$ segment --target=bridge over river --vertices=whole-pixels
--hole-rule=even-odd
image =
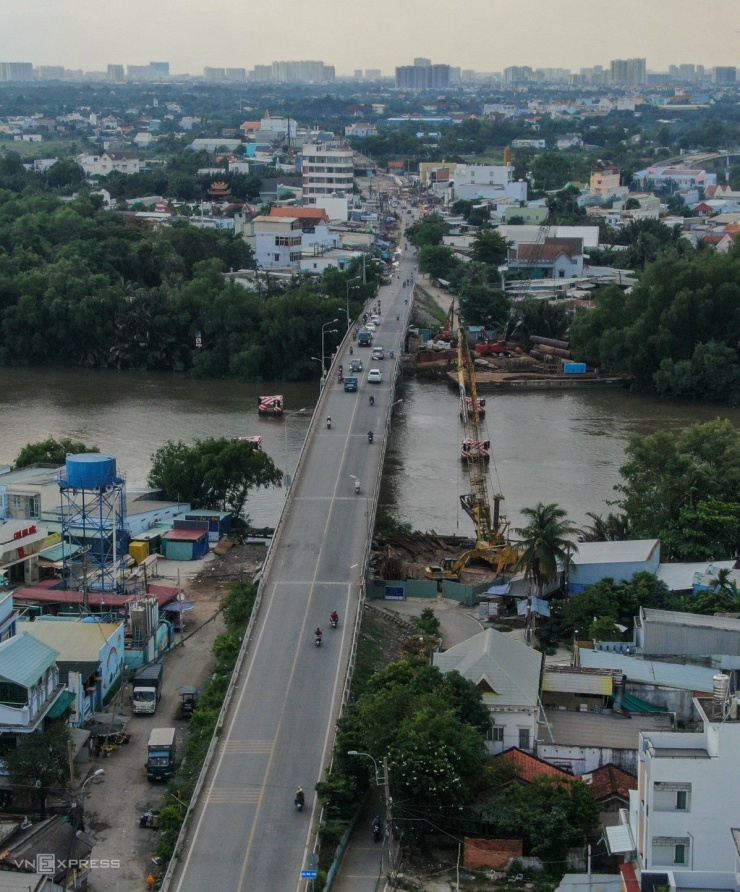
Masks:
[[[315,411],[261,581],[259,599],[220,734],[215,740],[177,859],[170,866],[164,888],[184,892],[259,890],[277,892],[307,888],[300,872],[309,866],[315,849],[320,808],[313,789],[330,763],[336,721],[347,693],[364,593],[364,577],[391,413],[401,342],[410,309],[402,283],[412,272],[412,261],[404,257],[391,285],[381,288],[382,319],[374,342],[386,349],[384,361],[370,361],[370,349],[354,346],[354,357],[364,361],[358,393],[347,393],[337,382],[337,364],[349,368],[349,336],[341,345]],[[300,784],[306,791],[306,806],[301,814],[293,808],[293,793]],[[367,383],[367,373],[370,365],[382,369],[382,383]],[[324,629],[323,646],[315,647],[313,632],[318,624]],[[338,629],[329,629],[329,615],[335,609],[341,614]],[[361,494],[355,494],[355,477],[361,481]],[[373,429],[375,442],[368,444],[367,431]],[[324,424],[327,414],[333,419],[331,431]],[[369,404],[369,392],[375,395],[374,407]]]

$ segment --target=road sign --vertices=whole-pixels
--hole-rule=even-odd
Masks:
[[[316,879],[318,876],[318,870],[301,870],[301,878],[310,879]]]

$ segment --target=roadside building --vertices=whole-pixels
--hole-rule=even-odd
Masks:
[[[724,679],[713,698],[698,698],[694,701],[697,729],[679,732],[646,730],[641,733],[638,748],[638,788],[630,792],[630,809],[620,826],[605,829],[610,853],[624,856],[633,863],[634,871],[642,889],[665,886],[671,889],[737,889],[738,858],[740,853],[740,774],[737,770],[737,754],[740,747],[740,725],[735,704],[729,693],[729,679]]]
[[[67,695],[66,686],[61,683],[56,663],[57,651],[28,635],[19,635],[10,638],[0,644],[0,687],[4,693],[0,705],[0,736],[26,734],[42,728],[45,720],[63,715],[69,707],[72,698]]]
[[[209,549],[207,524],[205,529],[179,528],[174,528],[163,534],[161,538],[162,548],[162,554],[165,559],[181,561],[197,560],[205,555]],[[188,521],[184,523],[198,523]]]
[[[352,149],[343,147],[333,147],[320,143],[304,143],[301,152],[301,172],[303,179],[303,206],[315,206],[324,208],[332,220],[347,220],[347,203],[353,194],[354,180],[354,165]],[[328,199],[341,199],[344,203],[344,209],[336,202]]]
[[[584,260],[583,242],[579,239],[561,239],[548,237],[543,244],[518,243],[509,249],[507,264],[509,271],[525,270],[532,278],[557,279],[579,278],[583,276]]]
[[[93,840],[81,830],[77,829],[62,815],[54,816],[32,824],[25,818],[4,838],[0,858],[0,869],[3,878],[0,887],[6,892],[53,892],[64,889],[86,890],[91,867],[90,856],[94,846]],[[41,883],[34,880],[35,876],[41,876]],[[16,875],[20,882],[14,883]],[[40,874],[35,874],[38,866]]]
[[[486,745],[490,753],[499,753],[512,747],[531,753],[535,751],[538,725],[540,714],[539,693],[543,654],[514,639],[490,628],[444,652],[433,654],[433,664],[443,672],[457,672],[477,685],[482,694],[483,702],[492,717]]]
[[[40,618],[32,622],[18,623],[18,632],[32,637],[57,652],[56,662],[60,680],[74,696],[69,719],[72,724],[82,726],[94,712],[103,710],[105,698],[121,676],[124,666],[124,623],[74,622]]]
[[[22,520],[7,520],[4,522],[0,521],[0,581],[23,582],[29,584],[39,579],[39,555],[48,537],[47,529],[34,522]]]
[[[740,656],[740,618],[728,616],[710,616],[640,607],[639,615],[635,620],[635,644],[643,655],[659,657],[674,655],[692,656],[715,655]]]
[[[620,811],[629,807],[630,791],[637,789],[637,776],[613,764],[609,763],[597,769],[581,776],[580,780],[589,786],[590,791],[601,807],[600,822],[602,826],[617,826],[620,822]]]
[[[569,592],[574,595],[590,585],[607,578],[611,578],[617,582],[629,581],[636,573],[643,572],[657,573],[660,565],[660,540],[656,539],[577,543],[572,556],[573,565],[569,575]]]
[[[302,254],[302,232],[300,220],[294,216],[268,216],[260,215],[251,220],[251,235],[245,235],[245,241],[253,247],[257,266],[261,269],[282,269],[290,267],[298,268]]]

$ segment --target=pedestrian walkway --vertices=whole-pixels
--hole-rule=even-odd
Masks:
[[[336,879],[332,886],[332,892],[375,892],[384,888],[388,850],[385,841],[381,843],[373,843],[372,818],[377,814],[383,816],[382,805],[382,797],[379,790],[369,797],[351,836]]]

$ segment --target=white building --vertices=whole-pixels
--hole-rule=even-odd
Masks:
[[[377,128],[374,124],[366,123],[354,123],[345,127],[345,136],[363,138],[377,136]]]
[[[293,217],[256,216],[251,222],[251,237],[247,236],[245,240],[253,247],[258,268],[271,269],[292,267],[299,268],[302,255],[302,235],[300,219]]]
[[[457,671],[464,677],[476,684],[481,691],[484,704],[490,712],[492,723],[487,742],[490,753],[499,753],[514,746],[533,754],[537,736],[537,728],[540,715],[539,694],[543,655],[523,643],[488,627],[482,632],[442,653],[433,654],[433,663],[443,672]]]
[[[316,143],[305,143],[302,148],[303,203],[307,206],[315,205],[325,208],[331,219],[342,219],[334,216],[327,200],[333,198],[341,198],[346,201],[353,194],[354,177],[353,153],[351,149],[329,147]]]
[[[479,165],[457,164],[454,171],[453,178],[452,200],[461,199],[467,200],[486,199],[493,199],[506,197],[519,201],[527,201],[527,182],[523,180],[514,180],[514,165]]]
[[[694,704],[699,723],[699,730],[675,732],[642,731],[638,751],[638,789],[630,794],[629,824],[606,829],[612,853],[636,853],[636,868],[643,890],[652,877],[656,883],[674,889],[738,889],[738,844],[740,837],[740,773],[737,769],[737,755],[740,748],[740,728],[736,698],[729,698],[729,678],[720,675],[715,690],[715,698],[695,699]]]
[[[124,174],[138,174],[140,170],[140,163],[138,157],[130,153],[120,152],[104,152],[99,155],[81,155],[77,157],[77,161],[83,169],[86,176],[106,176],[115,171]]]

